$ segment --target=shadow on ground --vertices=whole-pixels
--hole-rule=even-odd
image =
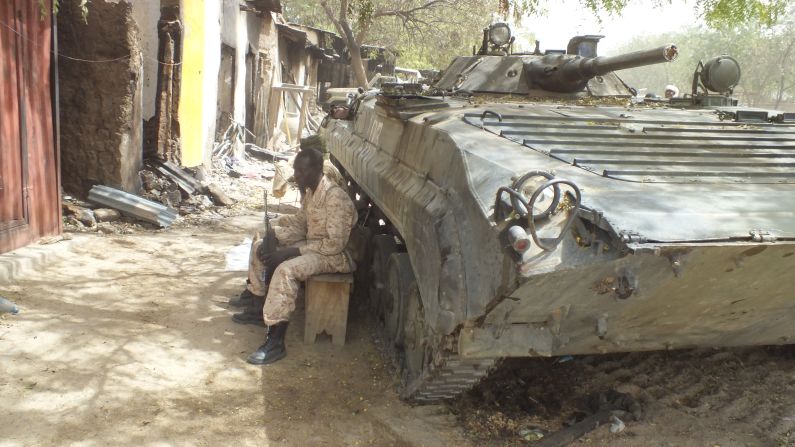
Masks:
[[[68,255],[40,272],[13,283],[0,285],[0,293],[21,305],[21,315],[0,320],[0,406],[6,410],[0,417],[0,437],[4,445],[351,445],[446,445],[463,442],[445,407],[414,409],[397,400],[393,379],[377,349],[364,314],[351,314],[347,346],[337,349],[326,338],[313,345],[304,345],[301,307],[287,333],[288,358],[272,366],[254,367],[245,363],[245,357],[263,341],[264,328],[233,324],[226,301],[242,290],[245,274],[224,271],[224,254],[260,222],[254,217],[218,222],[211,227],[175,229],[171,231],[89,238]]]

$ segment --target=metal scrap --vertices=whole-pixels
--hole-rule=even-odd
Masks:
[[[163,205],[125,192],[120,190],[100,185],[96,185],[89,192],[89,200],[95,203],[121,211],[123,213],[154,224],[164,227],[170,226],[177,217],[179,213],[172,208]]]
[[[153,166],[159,173],[173,181],[176,185],[188,195],[192,195],[198,192],[203,193],[205,189],[203,185],[199,182],[190,174],[180,167],[170,162],[162,162],[158,161],[153,163]]]

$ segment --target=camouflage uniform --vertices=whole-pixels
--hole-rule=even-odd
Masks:
[[[249,275],[251,292],[257,294],[268,293],[263,310],[264,323],[269,326],[288,320],[290,315],[295,308],[295,302],[300,282],[314,275],[324,273],[347,273],[353,271],[355,266],[349,254],[345,249],[351,230],[357,219],[353,203],[345,191],[333,181],[324,176],[314,192],[308,189],[304,195],[299,212],[293,215],[281,216],[274,224],[275,235],[280,245],[299,247],[300,256],[285,261],[276,268],[268,288],[261,282],[263,266],[256,256],[256,249],[260,242],[252,244]]]
[[[340,172],[329,160],[325,160],[323,167],[324,176],[335,183],[348,192],[347,182]]]
[[[268,287],[263,280],[263,276],[265,269],[265,265],[257,256],[257,251],[262,243],[261,239],[252,242],[249,258],[248,280],[247,289],[252,293],[259,296],[265,296],[268,291]],[[299,247],[306,241],[300,240],[293,243],[281,243],[281,240],[277,245],[278,248],[282,248],[286,246],[292,246]]]

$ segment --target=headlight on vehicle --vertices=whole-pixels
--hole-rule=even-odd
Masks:
[[[489,40],[493,45],[497,46],[501,46],[505,45],[509,43],[511,38],[511,34],[510,27],[505,23],[498,23],[490,26],[489,33]]]

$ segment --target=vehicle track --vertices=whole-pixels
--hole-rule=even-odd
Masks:
[[[442,366],[430,369],[406,387],[402,394],[403,398],[419,402],[429,402],[453,398],[471,388],[487,376],[497,362],[495,358],[483,359],[464,359],[457,357],[449,357]]]

